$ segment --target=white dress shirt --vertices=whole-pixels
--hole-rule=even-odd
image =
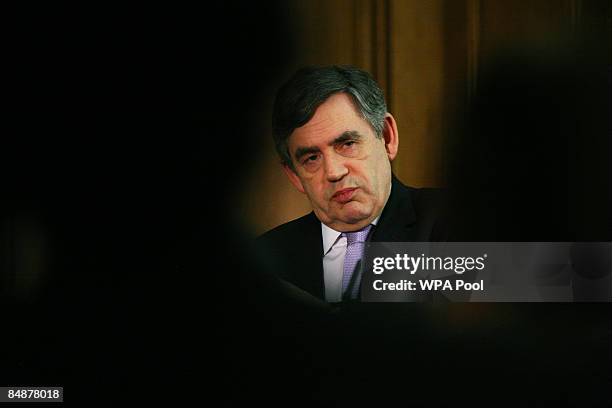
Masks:
[[[323,266],[324,274],[325,296],[326,301],[331,302],[340,302],[342,299],[342,283],[344,262],[347,246],[347,239],[339,232],[321,223],[322,230],[323,252]],[[376,226],[380,217],[379,215],[371,224]]]

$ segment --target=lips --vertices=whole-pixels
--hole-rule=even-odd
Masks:
[[[345,204],[351,200],[357,188],[348,188],[337,191],[332,197],[332,201],[333,200],[341,204]]]

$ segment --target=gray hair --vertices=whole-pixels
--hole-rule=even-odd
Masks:
[[[348,94],[362,116],[371,126],[377,138],[381,138],[384,130],[384,121],[387,108],[383,93],[377,83],[367,72],[352,66],[313,66],[300,69],[278,90],[274,104],[273,119],[273,135],[276,149],[282,163],[294,168],[288,149],[287,141],[292,132],[297,128],[302,126],[310,120],[319,106],[333,94],[342,93]]]

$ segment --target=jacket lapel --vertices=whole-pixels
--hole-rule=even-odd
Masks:
[[[371,242],[392,242],[415,241],[418,237],[418,231],[416,227],[416,214],[412,199],[410,190],[407,188],[393,176],[391,193],[380,219],[372,236]]]
[[[298,267],[302,273],[296,274],[296,278],[300,280],[300,286],[309,292],[322,299],[325,299],[324,284],[323,259],[323,248],[321,226],[320,222],[316,217],[313,211],[307,217],[305,224],[304,233],[299,239],[298,244],[301,248],[300,254],[304,255],[295,258],[295,262],[300,264]]]

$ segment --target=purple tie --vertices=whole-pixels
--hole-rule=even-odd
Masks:
[[[360,274],[356,276],[356,281],[351,284],[351,279],[358,263],[362,258],[366,241],[372,225],[371,224],[359,231],[343,233],[343,234],[347,239],[347,247],[343,269],[342,290],[343,294],[353,299],[357,298],[360,282],[356,282],[361,278]],[[346,293],[347,289],[350,284],[350,293]]]

